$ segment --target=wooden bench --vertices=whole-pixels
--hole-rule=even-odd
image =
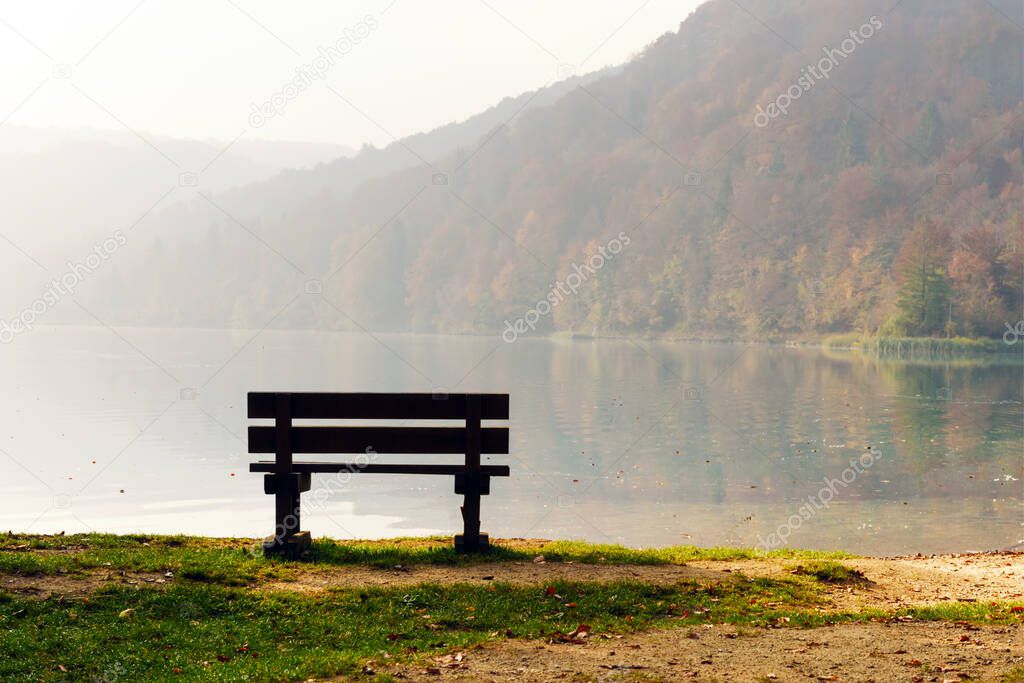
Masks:
[[[310,546],[310,533],[301,531],[300,495],[310,490],[312,473],[334,473],[450,475],[455,477],[455,493],[463,495],[464,534],[455,536],[455,548],[462,552],[477,552],[488,548],[488,536],[480,532],[480,496],[490,494],[490,477],[509,477],[508,465],[481,465],[481,454],[509,454],[508,427],[481,427],[481,420],[509,420],[509,395],[501,394],[285,393],[248,393],[248,419],[274,419],[274,426],[248,426],[248,451],[252,454],[274,454],[275,459],[250,463],[250,472],[264,472],[264,493],[275,496],[275,533],[262,543],[266,554],[297,558]],[[293,420],[464,420],[463,426],[414,427],[381,425],[367,426],[293,426]],[[462,464],[401,464],[370,462],[379,454],[463,454]],[[364,454],[354,462],[294,461],[293,454]]]

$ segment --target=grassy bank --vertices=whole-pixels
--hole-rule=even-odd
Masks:
[[[546,587],[446,585],[420,585],[415,588],[334,590],[315,595],[281,592],[262,593],[220,586],[183,584],[162,589],[102,588],[84,599],[21,599],[0,595],[0,627],[4,643],[0,672],[3,680],[281,680],[371,672],[379,659],[412,659],[421,653],[439,653],[505,638],[570,640],[583,623],[588,633],[628,633],[656,627],[684,627],[712,623],[764,626],[812,627],[853,621],[914,619],[1013,624],[1020,621],[1007,605],[972,604],[900,610],[896,612],[821,613],[814,610],[819,594],[810,583],[797,581],[738,580],[727,587],[685,583],[672,587],[656,587],[633,581],[604,584],[558,582]]]
[[[902,359],[935,359],[981,357],[995,355],[1021,355],[1021,347],[1006,344],[1001,340],[985,338],[948,338],[867,336],[854,334],[832,335],[824,339],[823,344],[824,348],[836,350],[843,349],[855,350],[878,357]]]
[[[682,547],[646,550],[568,542],[502,541],[486,557],[457,556],[448,547],[449,539],[404,539],[374,542],[318,541],[308,562],[282,562],[263,559],[254,540],[156,536],[6,536],[0,540],[0,680],[107,680],[297,680],[344,675],[366,680],[393,680],[383,671],[400,663],[429,664],[480,644],[522,639],[562,643],[655,629],[724,624],[752,627],[813,627],[854,622],[955,621],[988,624],[1020,624],[1024,605],[1002,601],[959,602],[890,609],[825,609],[829,591],[854,589],[870,583],[861,572],[844,564],[856,559],[837,553],[786,551],[768,556],[746,549]],[[749,576],[728,568],[707,579],[681,574],[687,562],[776,564],[784,570],[777,576]],[[505,565],[536,571],[527,581],[508,582],[480,575]],[[445,581],[387,580],[411,571],[452,569]],[[632,566],[625,579],[597,580],[598,572]],[[581,580],[565,580],[545,571],[575,567]],[[385,577],[378,585],[358,585],[356,572]],[[670,580],[645,579],[641,570],[662,572]],[[310,581],[319,572],[332,572],[333,583]]]
[[[110,671],[131,672],[133,679],[164,680],[178,677],[212,679],[275,679],[359,673],[383,653],[399,658],[465,647],[496,638],[538,638],[573,633],[582,622],[597,632],[632,632],[665,623],[698,624],[712,619],[763,625],[790,615],[798,623],[821,622],[816,614],[766,606],[771,603],[793,607],[814,605],[814,593],[798,582],[743,582],[722,591],[692,583],[669,588],[630,582],[600,584],[555,582],[549,586],[522,587],[499,583],[485,587],[462,584],[392,588],[338,589],[315,595],[284,592],[260,593],[237,588],[188,583],[156,591],[114,587],[98,590],[85,601],[51,598],[39,601],[0,598],[0,622],[4,627],[5,656],[0,658],[0,679],[30,679],[91,679]],[[30,678],[23,665],[32,663]]]
[[[315,540],[307,562],[298,563],[264,559],[258,542],[252,539],[209,538],[185,536],[83,534],[63,536],[46,536],[7,534],[0,537],[0,573],[25,575],[66,574],[98,569],[143,572],[171,572],[180,577],[228,585],[243,585],[266,578],[285,579],[297,572],[309,573],[341,566],[362,566],[381,567],[429,565],[470,565],[485,562],[529,562],[542,555],[547,562],[573,562],[590,564],[668,565],[700,560],[722,561],[769,557],[784,559],[841,559],[850,555],[843,553],[779,549],[766,554],[747,548],[679,546],[651,549],[638,549],[570,541],[502,540],[485,555],[463,555],[455,552],[450,538],[412,538],[372,541]]]

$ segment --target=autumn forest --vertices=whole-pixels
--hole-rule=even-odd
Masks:
[[[500,333],[620,232],[630,237],[629,246],[601,265],[534,325],[536,334],[659,335],[696,338],[809,339],[845,332],[910,336],[999,336],[1023,316],[1024,258],[1021,223],[1024,128],[1019,30],[993,3],[950,0],[830,3],[828,11],[803,0],[752,0],[741,7],[719,0],[705,5],[623,67],[508,100],[480,117],[334,162],[161,210],[107,284],[140,283],[110,319],[206,326],[309,326],[354,329]],[[832,61],[828,78],[811,79],[807,66]],[[757,114],[799,90],[772,118]],[[869,38],[846,39],[866,24],[873,27]]]

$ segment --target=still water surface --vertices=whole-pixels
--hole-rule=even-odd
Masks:
[[[574,538],[639,546],[687,543],[755,545],[782,527],[788,545],[878,554],[979,550],[1009,547],[1024,543],[1024,367],[1020,364],[884,362],[819,350],[643,342],[522,340],[510,345],[496,338],[306,332],[121,329],[38,328],[0,349],[0,366],[6,389],[0,396],[1,529],[38,532],[125,531],[260,536],[272,530],[272,499],[262,494],[261,475],[247,473],[245,393],[251,390],[370,391],[482,391],[511,393],[511,478],[495,480],[483,506],[483,528],[496,536]],[[451,478],[356,475],[348,486],[305,510],[304,526],[317,535],[363,538],[453,532],[461,526]]]

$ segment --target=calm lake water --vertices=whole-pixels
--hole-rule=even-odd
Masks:
[[[511,345],[494,338],[301,332],[74,328],[39,328],[0,348],[2,396],[0,529],[37,532],[132,531],[261,536],[272,529],[272,499],[262,494],[261,476],[247,472],[245,394],[251,390],[374,391],[482,391],[511,393],[511,478],[495,480],[483,506],[483,528],[496,536],[575,538],[636,546],[690,543],[755,545],[782,529],[790,546],[885,554],[996,549],[1024,543],[1024,367],[963,362],[920,364],[873,360],[821,350],[641,342],[521,340]],[[451,478],[358,475],[320,507],[307,504],[303,524],[316,535],[360,538],[455,532],[461,524]]]

